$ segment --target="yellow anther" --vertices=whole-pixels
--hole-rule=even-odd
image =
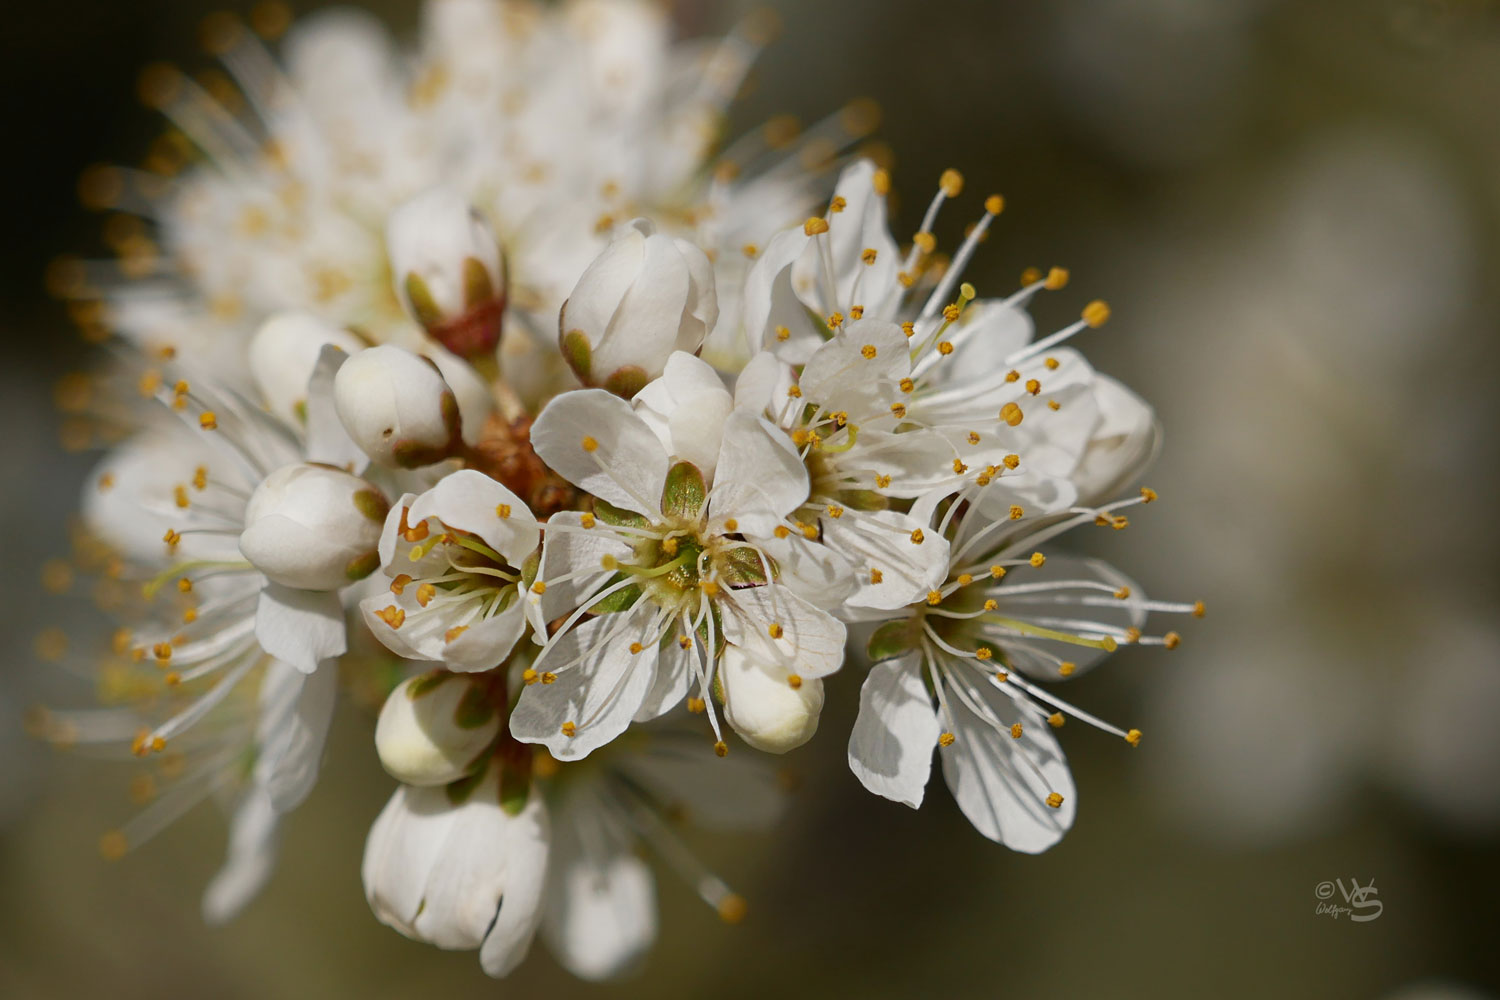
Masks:
[[[856,320],[862,319],[865,309],[863,305],[856,304],[851,306],[849,312],[850,318]]]
[[[663,553],[668,556],[676,556],[679,546],[679,542],[677,536],[671,536],[662,540],[660,547]]]
[[[1140,494],[1144,502],[1148,503],[1157,499],[1158,495],[1156,491],[1148,487],[1143,486],[1140,490]]]
[[[940,178],[939,185],[945,195],[950,198],[957,197],[962,191],[964,184],[964,178],[958,170],[950,168],[943,172]]]
[[[1044,283],[1044,287],[1049,290],[1060,290],[1068,284],[1070,273],[1067,269],[1059,267],[1053,267],[1048,270]]]
[[[592,436],[585,435],[581,441],[581,446],[585,452],[594,452],[598,447],[598,441]]]
[[[1133,626],[1126,629],[1124,639],[1127,644],[1137,643],[1141,639],[1142,634],[1139,628]]]
[[[702,714],[706,709],[706,704],[703,699],[695,697],[688,697],[686,704],[687,710],[693,714]]]
[[[376,612],[376,616],[388,625],[391,629],[399,629],[405,620],[405,611],[397,606],[392,605]]]
[[[596,524],[596,518],[594,514],[585,512],[581,515],[580,520],[581,526],[586,529],[592,529]]]
[[[1066,720],[1064,715],[1060,712],[1055,712],[1049,716],[1047,720],[1050,726],[1054,728],[1062,728]]]
[[[1018,520],[1024,518],[1024,509],[1019,505],[1011,505],[1009,508],[1009,519],[1014,520]]]
[[[680,635],[677,639],[677,643],[681,649],[686,650],[691,649],[692,641],[688,635]]]
[[[999,579],[1005,576],[1007,572],[1006,567],[996,564],[989,567],[989,572],[992,578]]]
[[[891,182],[889,171],[883,168],[878,168],[872,176],[872,186],[878,195],[883,196],[889,193]]]
[[[196,621],[198,616],[198,612],[196,608],[190,607],[184,610],[182,618],[184,624],[190,624]]]
[[[945,320],[952,322],[957,321],[961,314],[961,308],[956,304],[951,303],[943,307],[943,315]]]
[[[835,519],[841,518],[845,509],[840,506],[831,504],[827,506],[826,510],[829,516]]]
[[[943,341],[938,343],[937,348],[940,354],[944,356],[951,355],[954,350],[954,345],[948,341]]]
[[[786,539],[790,534],[790,529],[783,525],[777,525],[773,531],[773,534],[780,539]]]
[[[200,428],[204,430],[214,430],[218,427],[216,415],[213,411],[206,411],[200,415],[199,420]]]
[[[738,529],[738,523],[736,519],[732,518],[727,518],[724,523],[724,529],[728,532],[736,532]]]
[[[995,680],[999,683],[1006,683],[1009,679],[1009,675],[1005,670],[996,671]]]
[[[890,411],[893,415],[899,418],[905,418],[907,410],[905,404],[899,402],[891,404]]]
[[[1006,383],[1014,383],[1020,379],[1020,372],[1013,369],[1006,374],[1005,379]]]
[[[726,757],[728,753],[728,744],[721,740],[714,744],[714,751],[717,756],[721,758]]]
[[[700,581],[700,587],[705,596],[711,599],[717,596],[720,591],[720,587],[718,583],[714,581],[705,579]]]
[[[172,656],[172,648],[171,643],[156,643],[152,648],[152,653],[156,660],[162,663],[169,662]]]
[[[1052,792],[1047,797],[1045,801],[1048,806],[1055,809],[1059,809],[1064,801],[1063,796],[1056,792]]]
[[[805,235],[810,237],[829,232],[829,224],[825,219],[817,217],[813,217],[806,220],[803,227]]]
[[[845,319],[844,315],[839,312],[835,312],[826,317],[826,323],[830,330],[835,330],[841,327]]]
[[[976,647],[974,652],[977,660],[986,661],[993,657],[993,649],[987,646]]]
[[[866,344],[861,349],[860,354],[866,359],[873,359],[877,357],[877,349],[875,345],[871,344]]]
[[[1124,738],[1132,747],[1138,746],[1141,740],[1143,733],[1138,729],[1131,729],[1126,734]]]
[[[925,254],[932,253],[936,245],[936,241],[935,237],[932,233],[925,231],[917,232],[913,237],[913,242],[921,252]]]
[[[943,596],[939,590],[932,590],[928,592],[926,599],[928,605],[935,606],[941,602]]]
[[[1041,391],[1041,385],[1038,379],[1028,379],[1026,383],[1026,389],[1029,394],[1036,395]]]
[[[1055,399],[1048,399],[1047,404],[1048,408],[1053,411],[1056,411],[1060,409],[1060,402]]]
[[[532,668],[526,668],[522,674],[522,679],[524,684],[529,685],[534,684],[539,678],[538,672]]]
[[[847,206],[847,200],[842,196],[834,196],[830,203],[830,211],[835,214],[843,211]]]
[[[747,259],[755,259],[759,253],[759,248],[753,243],[747,243],[742,248],[742,252]]]
[[[637,641],[633,641],[629,646],[629,650],[631,654],[638,654],[644,649],[643,645]]]
[[[981,441],[981,436],[978,432],[972,431],[967,432],[967,440],[972,445],[978,445]]]
[[[407,542],[414,543],[420,542],[428,537],[430,533],[430,529],[428,524],[425,520],[418,523],[416,526],[407,528],[403,533],[403,537]]]
[[[910,535],[911,542],[918,545],[922,544],[925,538],[923,530],[919,528],[913,530]]]
[[[510,504],[501,503],[496,506],[495,510],[496,516],[502,519],[506,519],[511,516],[512,508]]]
[[[445,643],[451,643],[464,633],[468,629],[468,625],[459,625],[447,629],[444,635]]]
[[[915,333],[915,325],[914,321],[905,321],[901,323],[901,327],[905,336],[909,338],[913,337]]]
[[[1040,552],[1034,552],[1030,557],[1029,561],[1031,566],[1038,568],[1044,565],[1046,558],[1044,554]]]
[[[1110,317],[1110,308],[1103,300],[1096,300],[1087,304],[1082,313],[1082,318],[1090,327],[1097,328],[1103,325]]]
[[[798,385],[791,385],[787,391],[787,396],[790,398],[799,398],[803,395]]]
[[[1076,664],[1070,661],[1064,661],[1059,664],[1059,674],[1063,677],[1070,677],[1077,669]]]
[[[988,611],[995,611],[998,607],[998,603],[993,597],[985,600],[983,606],[983,610]]]
[[[185,593],[191,592],[193,588],[192,581],[186,577],[180,577],[177,581],[177,587],[180,592]]]
[[[1041,280],[1042,276],[1042,272],[1037,267],[1028,267],[1023,270],[1020,277],[1020,283],[1024,286],[1029,286]]]
[[[779,325],[775,327],[775,335],[778,341],[785,341],[789,339],[791,334],[789,328],[783,325]]]
[[[1021,723],[1017,722],[1010,727],[1010,734],[1013,739],[1021,739],[1024,731]]]
[[[783,627],[777,623],[773,623],[769,625],[768,630],[769,635],[774,639],[780,639],[783,637],[784,633]]]
[[[97,485],[100,492],[108,492],[115,485],[115,479],[112,474],[106,473],[99,477]]]
[[[716,907],[717,912],[721,920],[730,925],[741,923],[747,911],[747,904],[744,898],[736,893],[729,893],[719,900]],[[715,746],[715,751],[719,752],[719,747],[724,747],[723,753],[719,753],[721,757],[727,754],[727,746],[721,742]]]
[[[99,851],[104,860],[113,861],[121,860],[128,851],[129,845],[123,833],[117,830],[113,830],[101,835],[99,842]]]
[[[432,601],[436,594],[436,587],[431,583],[425,582],[419,585],[415,593],[415,598],[420,606],[424,608]]]
[[[1206,608],[1202,599],[1194,602],[1192,613],[1194,617],[1203,618],[1206,613]]]
[[[955,473],[960,475],[968,471],[968,466],[959,459],[955,458],[952,463],[952,468]]]
[[[876,249],[872,248],[867,248],[862,251],[861,258],[862,262],[867,265],[872,265],[876,262],[878,254]]]
[[[937,739],[940,746],[945,747],[951,746],[955,741],[955,737],[953,733],[949,732],[942,732]]]
[[[967,573],[962,573],[957,578],[957,583],[961,586],[967,586],[973,582],[973,576]]]
[[[1131,595],[1131,588],[1127,585],[1121,587],[1115,591],[1113,596],[1118,599],[1123,600],[1128,599]]]
[[[881,583],[883,579],[883,575],[880,569],[872,567],[869,572],[869,581],[873,586]]]
[[[998,194],[993,194],[988,196],[984,204],[985,210],[988,214],[995,216],[999,215],[1003,211],[1004,205],[1004,197]]]
[[[391,580],[389,588],[391,593],[398,595],[402,594],[406,586],[413,582],[413,578],[407,574],[400,574]]]
[[[878,489],[884,489],[889,487],[892,480],[890,475],[886,474],[876,474],[875,479],[875,484]]]
[[[1024,416],[1023,412],[1019,406],[1013,402],[1007,402],[1001,409],[999,413],[999,418],[1010,426],[1015,427],[1022,423]]]
[[[530,588],[532,592],[538,595],[542,595],[546,592],[547,586],[545,582],[541,580],[536,580]]]
[[[566,721],[561,725],[560,730],[563,736],[571,738],[576,734],[577,728],[575,723],[571,721]]]
[[[787,682],[790,687],[795,690],[799,689],[802,686],[803,680],[800,675],[794,673],[788,675]]]
[[[195,470],[192,480],[192,484],[195,490],[201,491],[205,489],[207,484],[207,469],[203,466],[198,466]]]
[[[543,671],[540,678],[542,685],[549,685],[555,683],[557,679],[557,675],[555,673],[548,671]]]
[[[1163,638],[1163,645],[1169,650],[1177,649],[1181,642],[1181,637],[1176,631],[1168,631]]]

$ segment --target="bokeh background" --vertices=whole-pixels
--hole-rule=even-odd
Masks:
[[[864,794],[842,763],[854,684],[824,714],[825,734],[786,761],[801,777],[789,816],[770,838],[694,838],[693,845],[751,901],[747,921],[728,928],[669,875],[661,877],[662,941],[638,977],[599,987],[571,981],[540,948],[508,983],[486,980],[474,959],[405,941],[369,916],[357,874],[364,833],[391,789],[369,746],[369,717],[342,709],[318,792],[290,821],[279,875],[236,924],[211,930],[198,922],[199,890],[220,861],[225,820],[207,805],[119,864],[102,862],[95,844],[131,810],[127,773],[57,755],[21,734],[26,704],[80,693],[45,662],[60,636],[84,631],[80,593],[49,594],[40,568],[67,548],[66,516],[92,459],[60,449],[54,384],[90,356],[42,285],[52,255],[93,244],[98,223],[75,203],[77,171],[98,159],[135,159],[158,126],[133,98],[136,68],[160,57],[195,65],[200,0],[30,0],[9,5],[0,45],[7,141],[0,263],[0,462],[5,572],[0,577],[0,997],[36,997],[608,996],[1468,997],[1500,994],[1495,902],[1500,889],[1500,640],[1495,614],[1500,343],[1500,6],[1488,0],[925,0],[779,0],[784,29],[735,112],[733,132],[785,112],[810,121],[857,94],[879,100],[902,203],[896,235],[907,237],[942,167],[961,167],[973,191],[1001,190],[1009,206],[970,274],[981,290],[1009,288],[1025,265],[1069,265],[1079,294],[1109,299],[1117,318],[1081,346],[1159,407],[1168,445],[1148,479],[1163,501],[1135,512],[1131,529],[1084,539],[1159,596],[1205,599],[1211,611],[1174,653],[1127,649],[1067,692],[1094,711],[1147,732],[1137,751],[1079,725],[1064,732],[1083,802],[1076,831],[1044,857],[1015,856],[977,836],[938,788],[919,814]],[[1316,884],[1335,878],[1376,881],[1384,913],[1364,925],[1314,914]],[[748,8],[683,0],[675,5],[686,33],[722,30]],[[376,0],[399,32],[416,23],[413,5]],[[1064,322],[1076,302],[1042,300],[1041,323]]]

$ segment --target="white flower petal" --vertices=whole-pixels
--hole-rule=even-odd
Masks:
[[[925,598],[928,592],[940,585],[948,573],[949,543],[925,522],[894,511],[875,511],[853,517],[848,514],[838,518],[821,518],[824,544],[843,555],[856,569],[856,590],[846,601],[850,606],[883,610],[895,610]],[[879,570],[879,582],[872,582],[871,570]],[[921,529],[921,543],[913,542],[914,533]]]
[[[743,302],[745,332],[750,343],[774,352],[788,363],[803,365],[824,339],[792,287],[792,265],[810,245],[810,238],[799,228],[785,230],[773,237],[749,271],[745,282]],[[780,336],[779,329],[787,331],[785,338]]]
[[[649,866],[631,852],[629,843],[607,835],[613,831],[585,812],[590,804],[570,801],[560,810],[552,850],[553,866],[542,930],[547,944],[562,965],[579,978],[598,981],[618,975],[634,967],[654,943],[657,935],[657,911],[654,879]],[[585,838],[579,834],[585,828],[602,836]]]
[[[1022,853],[1041,853],[1057,843],[1072,825],[1076,812],[1076,791],[1060,747],[1043,719],[1021,713],[1006,694],[986,691],[980,702],[993,716],[999,730],[969,708],[951,689],[948,703],[954,715],[954,743],[940,748],[944,777],[962,812],[982,835]],[[1021,740],[1012,739],[1008,728],[1019,721],[1025,730]],[[1061,808],[1053,809],[1045,801],[1054,792],[1062,796]]]
[[[540,793],[534,786],[530,798],[521,813],[509,819],[500,843],[489,848],[504,854],[508,866],[505,889],[498,912],[480,950],[481,965],[488,976],[499,977],[509,974],[524,958],[542,918],[551,834],[550,818]]]
[[[753,662],[807,678],[822,677],[834,672],[843,664],[846,627],[826,612],[797,596],[788,587],[772,584],[732,591],[728,600],[722,602],[724,638]],[[778,636],[772,636],[773,625]]]
[[[306,404],[306,457],[308,461],[321,462],[358,474],[362,473],[371,460],[348,433],[337,413],[334,394],[334,379],[339,369],[350,355],[336,344],[325,344],[320,352],[307,387]]]
[[[255,764],[255,781],[264,786],[276,811],[283,813],[290,811],[304,800],[316,782],[338,689],[337,669],[331,664],[308,674],[280,661],[273,661],[266,669],[260,696],[261,714],[258,729],[260,751]]]
[[[500,483],[478,471],[466,469],[451,473],[411,503],[407,523],[413,527],[429,517],[436,517],[450,527],[473,533],[502,555],[512,567],[518,567],[537,547],[540,537],[539,527],[526,503]],[[501,507],[508,508],[502,517]]]
[[[228,852],[225,862],[206,888],[202,902],[203,920],[217,927],[234,919],[265,885],[274,869],[279,839],[279,816],[264,788],[252,784],[237,809],[230,827]]]
[[[343,610],[338,593],[297,590],[269,582],[261,592],[255,618],[255,635],[262,648],[269,654],[294,666],[305,673],[312,673],[323,660],[342,655],[347,648]]]
[[[750,411],[736,410],[724,420],[722,444],[715,479],[710,492],[709,515],[719,525],[731,518],[738,522],[740,531],[748,535],[769,535],[786,517],[806,500],[808,493],[807,473],[799,455],[787,435]]]
[[[785,540],[772,534],[755,539],[757,546],[774,560],[777,573],[776,582],[789,588],[797,595],[815,606],[835,613],[858,588],[857,569],[844,555],[821,543],[808,540],[794,531]]]
[[[627,728],[654,683],[658,655],[656,637],[651,627],[655,615],[648,608],[603,615],[575,627],[554,641],[555,645],[536,668],[546,671],[549,660],[560,666],[582,655],[582,660],[558,672],[555,683],[531,683],[522,692],[511,718],[511,734],[522,742],[543,744],[559,761],[578,760],[615,738]],[[572,723],[572,737],[563,732],[564,725]],[[640,652],[630,652],[632,642],[641,644]],[[620,615],[631,616],[622,623]]]
[[[626,562],[633,552],[630,544],[596,519],[594,528],[582,529],[582,514],[575,511],[561,511],[549,517],[537,578],[545,583],[545,591],[540,594],[529,588],[523,596],[529,619],[538,636],[545,637],[547,623],[576,609],[586,597],[597,592],[602,581],[613,573],[601,567],[606,556]]]
[[[909,343],[901,327],[895,323],[874,319],[860,319],[849,322],[829,341],[814,352],[803,370],[799,382],[805,400],[830,411],[846,411],[856,422],[870,415],[884,415],[892,402],[903,397],[898,383],[910,373]]]
[[[541,460],[575,486],[615,506],[639,513],[653,520],[660,519],[660,500],[670,460],[657,437],[627,402],[603,390],[587,389],[564,393],[552,399],[531,427],[531,444]],[[592,451],[584,446],[592,442]]]
[[[869,791],[915,808],[921,805],[931,770],[933,748],[937,745],[940,728],[938,718],[920,671],[920,660],[915,653],[874,664],[862,686],[859,712],[849,740],[848,761],[852,772]]]

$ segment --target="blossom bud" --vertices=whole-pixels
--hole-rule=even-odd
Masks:
[[[461,444],[461,416],[455,396],[433,362],[398,347],[383,345],[360,351],[340,367],[334,381],[334,402],[337,413],[351,439],[378,464],[414,469],[443,460]]]
[[[262,324],[249,342],[248,359],[250,373],[260,392],[267,409],[275,415],[296,425],[305,423],[308,385],[322,347],[331,343],[352,355],[366,346],[351,333],[330,325],[308,313],[288,311],[273,315]]]
[[[447,784],[464,776],[498,733],[501,720],[483,687],[462,675],[437,671],[404,681],[391,692],[381,710],[375,736],[376,748],[383,766],[391,776],[407,785],[427,786]]]
[[[379,563],[377,548],[389,504],[379,491],[361,478],[330,466],[298,462],[273,471],[254,491],[245,509],[245,527],[239,539],[240,552],[261,572],[275,583],[303,590],[334,590],[367,576]]]
[[[744,740],[756,749],[772,753],[784,753],[808,741],[816,731],[824,699],[822,681],[816,678],[800,678],[775,668],[762,667],[731,645],[726,647],[720,666],[725,719]]]
[[[1089,504],[1098,503],[1111,498],[1143,472],[1155,457],[1161,442],[1161,428],[1151,407],[1118,381],[1097,373],[1094,379],[1094,396],[1099,408],[1100,419],[1071,478],[1077,487],[1080,500]]]
[[[447,188],[434,188],[406,202],[392,213],[387,224],[387,246],[396,294],[409,314],[438,342],[460,357],[470,359],[492,356],[500,338],[502,317],[507,297],[506,266],[494,232],[468,201]]]
[[[629,398],[662,372],[673,351],[697,352],[717,320],[718,310],[712,267],[703,251],[687,240],[656,233],[650,221],[637,218],[584,271],[562,309],[559,320],[559,342],[565,359],[581,381]]]

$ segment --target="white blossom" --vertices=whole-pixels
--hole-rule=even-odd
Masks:
[[[366,349],[348,359],[338,368],[334,383],[334,401],[341,423],[355,443],[378,465],[412,468],[433,464],[448,456],[461,440],[461,415],[455,395],[434,362],[400,348],[386,345]]]

